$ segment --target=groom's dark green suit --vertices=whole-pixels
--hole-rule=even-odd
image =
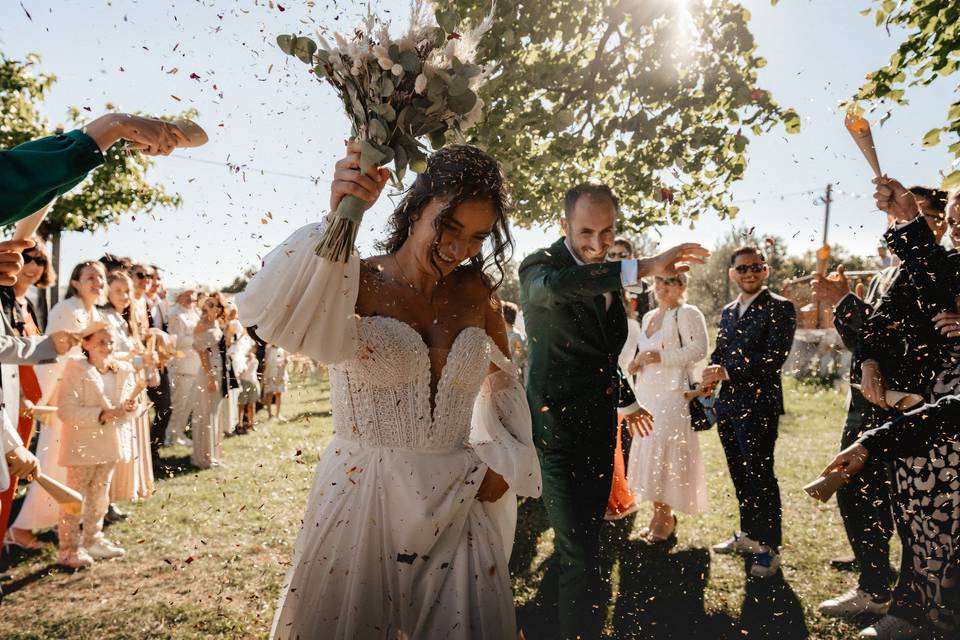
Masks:
[[[598,559],[599,535],[611,486],[617,409],[635,402],[618,369],[617,360],[627,336],[626,314],[621,301],[621,262],[578,265],[563,239],[527,257],[520,266],[521,300],[527,337],[529,379],[526,387],[533,418],[534,437],[542,467],[544,503],[555,534],[555,554],[543,584],[559,579],[559,612],[562,637],[598,637],[609,592],[606,575],[602,577]]]

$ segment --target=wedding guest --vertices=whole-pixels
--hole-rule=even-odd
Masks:
[[[699,376],[692,369],[707,356],[708,342],[706,323],[698,308],[684,302],[688,276],[682,273],[672,277],[656,277],[654,287],[658,307],[643,316],[637,351],[628,368],[627,374],[637,377],[635,392],[638,401],[652,413],[656,427],[649,437],[633,440],[627,479],[635,499],[653,501],[654,511],[648,527],[640,535],[651,544],[676,543],[677,518],[674,511],[690,514],[702,513],[706,507],[705,471],[697,433],[692,428],[689,403],[684,394],[690,389],[690,382]]]
[[[169,122],[127,114],[116,113],[101,116],[80,129],[27,142],[8,150],[0,150],[0,223],[9,224],[42,210],[56,198],[73,188],[86,177],[87,173],[104,162],[104,153],[120,139],[133,143],[129,146],[148,155],[168,155],[178,144],[187,141],[182,132]]]
[[[106,253],[98,259],[103,264],[106,271],[109,274],[115,271],[122,271],[129,274],[132,270],[134,264],[132,259],[128,257],[118,256],[114,254]]]
[[[636,318],[642,318],[652,307],[651,288],[645,280],[641,279],[635,285],[624,289],[624,297],[627,303],[632,308]],[[634,244],[626,238],[618,237],[607,252],[607,261],[619,261],[636,259]]]
[[[115,271],[108,275],[107,303],[100,308],[103,318],[111,328],[114,345],[112,358],[129,363],[150,383],[156,384],[158,378],[156,353],[146,349],[137,323],[133,321],[130,302],[133,283],[125,272]],[[147,411],[139,411],[129,419],[129,428],[121,431],[121,437],[125,439],[124,450],[130,449],[131,455],[120,460],[115,468],[110,494],[111,501],[107,518],[108,522],[127,517],[117,508],[116,503],[141,500],[150,497],[155,490],[153,466],[150,445],[150,421]],[[142,407],[147,401],[146,391],[139,402]]]
[[[888,247],[884,244],[880,244],[877,250],[880,263],[881,269],[885,269],[893,266],[894,256],[890,252]]]
[[[34,238],[35,246],[23,251],[23,267],[18,276],[16,285],[0,288],[0,300],[5,318],[12,329],[12,335],[23,337],[41,337],[43,333],[33,303],[27,295],[31,287],[44,290],[56,282],[56,274],[49,259],[45,243],[38,238]],[[33,406],[39,403],[42,393],[34,368],[29,365],[21,365],[16,369],[20,392],[20,402],[5,402],[5,409],[11,422],[15,422],[20,441],[28,445],[32,441],[35,417],[33,413]],[[0,537],[5,545],[14,545],[29,549],[40,549],[42,545],[30,530],[14,528],[7,529],[15,491],[18,485],[18,478],[14,476],[10,478],[10,486],[0,493]]]
[[[282,394],[286,392],[289,379],[287,370],[288,364],[288,353],[283,349],[271,344],[267,346],[266,357],[267,364],[263,376],[263,387],[264,403],[267,408],[269,420],[274,417],[273,406],[277,407],[275,416],[279,422],[286,422],[286,418],[282,414],[281,410],[282,404]]]
[[[65,366],[57,393],[58,415],[64,429],[59,452],[59,463],[67,469],[67,485],[81,493],[83,500],[80,515],[74,514],[65,509],[60,509],[59,526],[60,548],[57,563],[72,568],[88,567],[95,561],[123,556],[125,551],[107,539],[101,531],[109,502],[110,483],[117,462],[131,457],[130,440],[122,435],[131,430],[132,415],[137,407],[139,395],[132,365],[112,357],[114,349],[113,330],[108,328],[98,330],[84,337],[80,345],[86,358],[70,360]]]
[[[239,398],[241,387],[238,376],[245,364],[246,352],[253,342],[247,338],[245,329],[239,321],[237,309],[232,299],[224,297],[226,306],[224,317],[224,330],[220,346],[227,369],[226,373],[227,385],[225,398],[221,405],[221,427],[226,435],[232,435],[240,423]]]
[[[901,259],[900,273],[878,309],[866,321],[863,331],[863,393],[883,420],[895,419],[900,412],[887,404],[886,393],[890,389],[917,393],[930,400],[958,392],[960,350],[948,327],[959,317],[957,307],[959,255],[941,248],[940,242],[947,229],[946,193],[916,186],[906,190],[896,181],[885,177],[877,180],[876,205],[896,220],[885,237],[894,254]],[[938,441],[923,449],[914,449],[914,457],[894,459],[899,531],[903,542],[901,569],[886,616],[861,632],[861,637],[887,639],[921,637],[925,618],[956,631],[960,597],[954,569],[958,557],[951,544],[944,544],[951,530],[955,541],[959,518],[945,505],[960,502],[960,494],[956,489],[960,450],[955,441]]]
[[[519,307],[515,303],[503,300],[500,304],[506,328],[511,360],[517,368],[522,382],[524,380],[526,360],[527,359],[525,342],[523,336],[517,331],[515,326],[519,311]]]
[[[152,288],[152,283],[155,276],[151,268],[141,263],[134,263],[130,271],[134,286],[131,299],[131,307],[132,321],[138,324],[139,334],[144,336],[148,334],[150,328],[149,307],[149,293]]]
[[[829,616],[885,615],[890,605],[890,587],[894,580],[890,565],[890,541],[894,529],[889,465],[874,457],[863,471],[837,491],[837,503],[859,572],[857,587],[820,603],[820,613]],[[818,276],[813,283],[814,298],[821,303],[834,306],[834,324],[844,344],[852,353],[847,414],[840,440],[840,449],[846,449],[865,432],[875,427],[877,415],[859,389],[861,360],[857,357],[862,328],[867,318],[881,303],[899,271],[899,266],[890,266],[877,273],[871,280],[862,300],[854,294],[842,267],[828,277]]]
[[[622,407],[630,428],[646,434],[651,427],[651,415],[637,405],[616,364],[627,335],[626,314],[620,301],[621,291],[644,276],[677,274],[678,263],[701,262],[707,251],[695,244],[682,245],[652,258],[606,263],[619,212],[618,200],[609,186],[586,182],[568,191],[564,199],[564,216],[561,222],[565,237],[527,257],[520,266],[521,300],[529,348],[527,397],[532,411],[534,440],[541,463],[544,505],[556,536],[555,551],[541,585],[541,593],[558,593],[559,603],[550,609],[559,615],[557,635],[564,637],[597,637],[602,627],[609,593],[609,575],[600,561],[599,549],[601,528],[613,471],[618,407]]]
[[[896,418],[901,412],[886,402],[886,390],[917,393],[926,398],[930,395],[943,354],[950,348],[949,341],[938,331],[933,318],[943,311],[953,311],[953,296],[941,297],[944,292],[952,292],[953,288],[945,284],[956,278],[956,271],[939,276],[936,282],[929,284],[930,253],[924,249],[938,247],[946,230],[946,194],[940,190],[916,186],[905,189],[897,182],[885,178],[877,181],[877,206],[898,221],[884,234],[887,243],[900,260],[900,267],[882,302],[864,322],[857,356],[861,362],[861,389],[875,415],[874,424],[881,424]],[[886,617],[862,631],[863,637],[873,638],[916,637],[920,635],[926,600],[923,590],[914,587],[925,579],[917,574],[925,557],[915,555],[915,537],[910,528],[911,517],[903,515],[903,506],[896,522],[902,545],[900,572]],[[931,470],[928,464],[912,465],[897,459],[893,464],[897,501],[902,505],[916,486],[927,483]]]
[[[770,273],[763,253],[757,247],[743,247],[732,253],[728,278],[740,288],[740,295],[723,309],[715,349],[702,376],[702,386],[708,388],[722,382],[715,406],[718,422],[718,431],[739,505],[741,529],[729,539],[713,547],[715,553],[738,553],[750,556],[749,573],[755,577],[771,577],[779,571],[782,530],[782,513],[779,487],[774,468],[774,454],[780,416],[784,413],[782,385],[782,369],[791,349],[796,326],[796,310],[790,301],[772,293],[765,285]]]
[[[98,261],[85,261],[76,265],[70,275],[66,297],[50,310],[46,330],[47,336],[63,332],[81,333],[94,322],[103,320],[98,305],[102,302],[106,287],[106,275],[102,264]],[[33,482],[28,489],[20,511],[12,526],[18,529],[35,531],[55,527],[59,520],[59,505],[43,490]],[[63,425],[56,414],[51,414],[41,425],[36,450],[40,466],[45,474],[62,483],[67,481],[67,471],[58,461]],[[78,344],[66,354],[59,357],[56,362],[35,367],[35,371],[43,393],[40,404],[56,406],[52,399],[65,364],[70,358],[82,356],[80,349]]]
[[[208,468],[221,465],[223,431],[221,427],[221,416],[220,405],[226,395],[226,364],[220,348],[223,332],[222,328],[226,304],[222,294],[214,293],[206,297],[201,304],[201,316],[194,330],[193,348],[198,353],[201,365],[195,381],[198,390],[196,407],[193,415],[192,432],[193,450],[191,460],[193,465],[200,468]]]
[[[259,364],[256,358],[255,352],[251,349],[246,352],[245,366],[239,376],[241,391],[238,402],[240,406],[241,424],[238,429],[240,433],[255,432],[255,421],[256,405],[261,393],[258,377]]]
[[[632,441],[632,435],[629,429],[624,429],[622,416],[618,415],[613,472],[610,492],[604,517],[607,522],[623,519],[639,510],[639,504],[632,492],[627,481],[626,473]],[[621,375],[625,378],[631,391],[636,395],[635,380],[631,381],[625,374],[627,366],[633,358],[639,335],[638,308],[643,307],[644,313],[648,309],[642,305],[638,306],[638,296],[626,288],[620,293],[627,319],[627,337],[618,360]],[[607,253],[607,262],[617,262],[634,259],[633,245],[627,239],[617,238]]]
[[[147,392],[154,409],[154,416],[150,430],[150,440],[151,450],[155,457],[159,448],[164,442],[171,414],[171,401],[170,376],[166,366],[166,359],[160,350],[160,359],[158,363],[159,379],[158,383],[149,387]],[[168,329],[166,291],[162,278],[162,273],[155,265],[140,265],[140,267],[152,274],[152,278],[146,281],[144,294],[148,327],[157,331],[166,333]],[[158,335],[158,339],[163,337]]]
[[[180,445],[191,446],[192,442],[185,436],[188,423],[195,408],[197,395],[196,377],[200,367],[200,359],[193,347],[194,330],[200,318],[200,313],[196,307],[198,295],[195,289],[189,288],[178,294],[175,305],[170,309],[168,331],[174,337],[176,351],[175,355],[168,363],[167,368],[170,374],[172,403],[172,409],[165,440],[166,445]]]
[[[836,470],[854,478],[871,458],[878,458],[929,467],[935,464],[936,472],[928,474],[921,484],[910,484],[900,495],[899,511],[914,534],[910,539],[913,557],[918,559],[918,570],[901,576],[916,597],[921,614],[940,634],[935,637],[955,638],[960,630],[960,516],[957,506],[960,502],[960,493],[956,486],[960,463],[960,390],[953,386],[954,393],[941,397],[936,403],[924,405],[862,435],[858,441],[840,453],[823,471],[824,476]],[[860,637],[893,640],[926,637],[918,621],[908,627],[893,624],[899,619],[889,614],[860,633]],[[951,375],[954,382],[959,378],[955,360]]]

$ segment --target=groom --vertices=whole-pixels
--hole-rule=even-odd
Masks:
[[[636,285],[641,277],[652,275],[675,275],[683,262],[702,262],[708,251],[695,244],[682,245],[653,258],[603,263],[613,242],[620,205],[612,190],[604,184],[586,183],[572,188],[565,196],[564,238],[526,258],[520,266],[521,300],[528,337],[528,396],[533,418],[534,438],[542,468],[544,504],[555,535],[555,553],[541,587],[549,591],[559,581],[560,636],[564,638],[594,638],[600,635],[609,591],[608,576],[603,575],[598,557],[600,527],[611,486],[618,406],[625,415],[632,432],[645,436],[652,425],[651,415],[638,406],[618,370],[617,360],[627,336],[626,316],[622,300],[622,288]]]

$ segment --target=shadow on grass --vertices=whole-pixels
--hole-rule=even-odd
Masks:
[[[189,454],[184,455],[168,455],[153,459],[153,463],[154,477],[158,480],[162,480],[196,472],[200,470],[191,463],[191,458]]]
[[[324,410],[320,411],[303,411],[287,419],[290,422],[297,422],[313,418],[327,418],[332,416],[332,412],[329,410]]]
[[[52,563],[38,569],[15,580],[10,581],[3,584],[3,592],[5,596],[12,594],[50,575],[58,573],[76,573],[75,570],[63,567],[54,563]]]
[[[699,639],[726,640],[747,638],[801,640],[809,638],[800,601],[781,573],[770,579],[748,578],[740,618],[736,619],[727,614],[706,611],[704,594],[710,576],[711,556],[706,548],[691,548],[669,551],[629,538],[634,520],[632,516],[604,526],[601,544],[601,560],[607,572],[619,575],[618,595],[607,624],[605,637],[620,639],[679,640]],[[511,561],[511,572],[530,588],[539,587],[550,558],[540,565],[534,567],[539,539],[550,526],[540,500],[528,500],[520,505],[516,543]],[[555,585],[546,585],[518,609],[518,621],[528,639],[557,639],[557,594]]]

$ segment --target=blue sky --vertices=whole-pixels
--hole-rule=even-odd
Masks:
[[[163,114],[194,107],[212,139],[209,145],[160,160],[150,174],[184,196],[184,207],[129,219],[105,232],[64,236],[62,267],[106,251],[134,256],[166,267],[172,285],[226,283],[300,225],[318,219],[327,209],[329,176],[349,128],[329,89],[304,74],[302,65],[283,55],[273,43],[276,33],[355,24],[360,4],[340,3],[340,10],[324,0],[230,2],[209,0],[134,1],[6,0],[0,8],[0,51],[11,58],[39,52],[43,70],[59,77],[46,103],[46,113],[54,123],[64,122],[70,104],[100,112],[108,100],[123,109]],[[781,130],[752,141],[746,178],[732,189],[742,211],[735,222],[786,238],[793,253],[819,246],[823,208],[808,191],[821,191],[829,181],[839,185],[832,214],[831,239],[858,253],[872,253],[885,220],[871,203],[870,171],[843,128],[838,102],[854,93],[867,72],[886,61],[899,42],[857,11],[873,4],[870,0],[783,0],[774,8],[768,0],[746,0],[759,50],[769,63],[762,71],[761,82],[781,104],[795,107],[802,115],[802,134],[789,136]],[[873,128],[883,170],[909,183],[936,183],[950,162],[945,145],[929,150],[919,148],[923,133],[945,120],[947,105],[955,98],[953,82],[942,82],[912,91],[908,107],[896,109],[883,127]],[[660,228],[663,244],[694,240],[709,246],[732,225],[706,213],[692,230],[685,226]],[[370,252],[391,206],[385,198],[365,220],[360,242],[361,251]],[[518,231],[518,249],[521,256],[553,240],[557,227]],[[373,3],[375,11],[403,18],[407,1]]]

